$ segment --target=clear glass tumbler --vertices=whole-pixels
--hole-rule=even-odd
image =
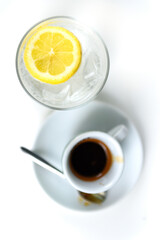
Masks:
[[[42,104],[46,106],[54,109],[63,110],[68,109],[79,106],[95,98],[102,89],[107,79],[109,71],[109,57],[107,49],[103,41],[99,35],[85,25],[80,23],[72,18],[66,17],[52,17],[54,18],[47,19],[33,26],[25,35],[22,39],[20,43],[17,51],[16,62],[16,67],[19,80],[23,87],[30,96]],[[38,28],[45,26],[57,26],[66,28],[70,31],[77,37],[80,42],[82,50],[82,58],[81,63],[78,69],[74,75],[70,79],[63,83],[59,84],[50,84],[42,82],[32,77],[26,68],[23,57],[25,47],[30,37],[36,32]]]

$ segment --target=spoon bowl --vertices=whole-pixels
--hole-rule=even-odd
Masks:
[[[86,200],[93,203],[98,204],[100,204],[105,201],[106,197],[106,192],[103,192],[95,194],[90,194],[82,192],[79,191],[80,196]]]

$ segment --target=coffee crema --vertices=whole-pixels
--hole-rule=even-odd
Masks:
[[[73,148],[69,156],[69,164],[73,174],[82,180],[89,181],[94,181],[104,176],[109,170],[112,164],[112,155],[108,147],[101,140],[92,138],[87,138],[77,143]]]

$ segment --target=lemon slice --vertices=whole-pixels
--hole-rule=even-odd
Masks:
[[[60,27],[49,26],[38,29],[36,33],[31,36],[25,48],[24,53],[24,62],[27,69],[32,76],[37,79],[44,82],[52,84],[58,84],[66,81],[75,73],[79,66],[81,61],[81,46],[79,40],[75,37],[73,33],[64,28]]]

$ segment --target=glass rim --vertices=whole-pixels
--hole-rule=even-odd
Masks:
[[[91,27],[72,17],[68,16],[53,16],[55,17],[50,17],[45,19],[38,22],[28,29],[28,30],[23,36],[19,43],[17,48],[15,62],[17,75],[20,83],[23,88],[28,95],[34,100],[44,106],[54,110],[65,110],[74,109],[84,105],[90,102],[96,98],[99,94],[107,81],[109,73],[110,67],[110,61],[108,49],[104,41],[97,31],[95,30]],[[54,19],[57,19],[60,18],[72,20],[77,23],[80,24],[89,30],[93,33],[98,36],[99,40],[100,39],[105,50],[106,56],[107,61],[108,65],[106,69],[106,73],[104,78],[103,83],[94,96],[90,97],[89,100],[86,101],[82,103],[78,104],[74,106],[68,107],[58,107],[49,105],[40,101],[33,96],[25,87],[22,81],[19,73],[18,60],[20,49],[24,40],[30,32],[32,30],[37,26],[43,23],[44,22]]]

